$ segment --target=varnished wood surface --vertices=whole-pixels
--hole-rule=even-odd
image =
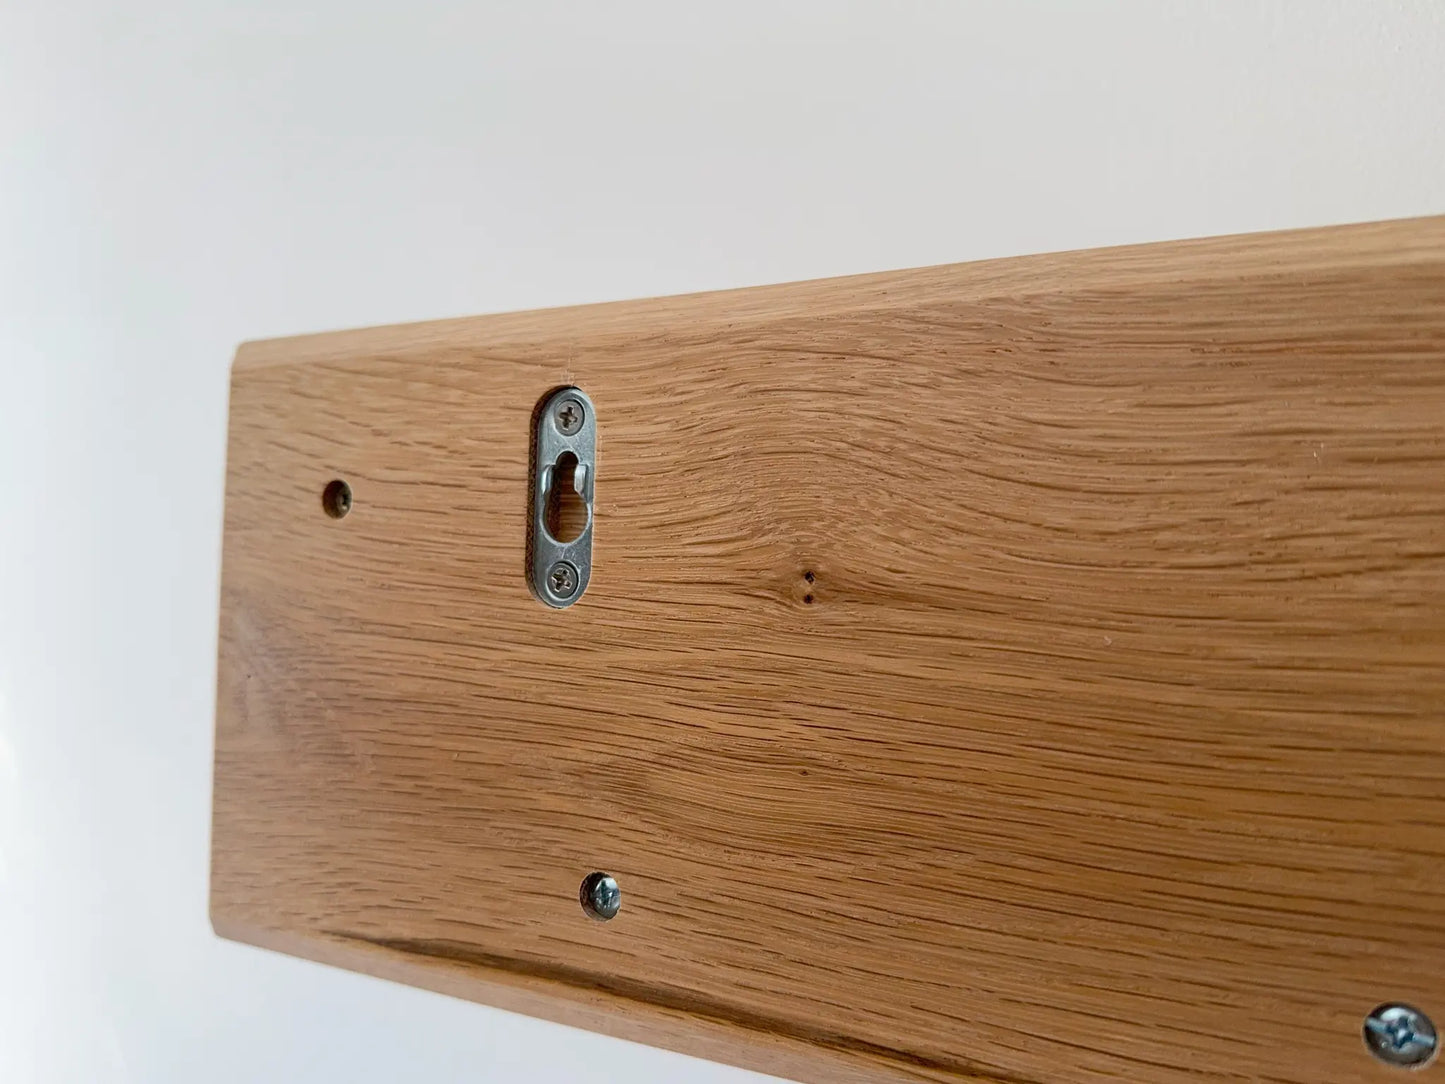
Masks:
[[[233,368],[217,717],[211,916],[222,934],[515,1009],[808,1080],[1360,1082],[1388,1074],[1364,1053],[1359,1022],[1376,1003],[1401,998],[1445,1019],[1445,219],[1433,219],[991,262],[699,296],[450,321],[245,344]],[[574,382],[593,398],[599,423],[594,575],[583,601],[559,612],[538,604],[525,585],[529,419],[542,395]],[[606,925],[581,914],[576,887],[595,868],[619,877],[624,910]],[[334,477],[353,487],[351,514],[328,519],[319,494]]]

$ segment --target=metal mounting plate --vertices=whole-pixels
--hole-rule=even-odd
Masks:
[[[529,547],[529,582],[534,594],[550,607],[563,608],[576,603],[586,591],[591,570],[596,449],[596,415],[591,400],[576,387],[567,387],[552,394],[536,414],[533,438],[532,507]],[[562,478],[564,463],[569,456],[576,458],[571,484],[586,505],[586,524],[580,534],[570,541],[559,540],[548,527],[548,507]]]

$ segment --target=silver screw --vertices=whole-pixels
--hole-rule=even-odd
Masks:
[[[579,580],[577,568],[567,561],[559,561],[552,565],[547,576],[549,585],[554,595],[560,598],[569,598],[577,591]]]
[[[1376,1058],[1390,1065],[1414,1068],[1422,1066],[1434,1057],[1437,1047],[1437,1036],[1433,1023],[1421,1011],[1402,1003],[1385,1003],[1375,1008],[1364,1020],[1363,1035],[1367,1047]]]
[[[576,434],[582,427],[585,417],[585,411],[580,402],[574,399],[565,399],[554,408],[554,421],[559,431],[564,435],[571,436]]]
[[[600,871],[589,874],[582,882],[579,894],[580,901],[584,911],[589,917],[601,921],[607,921],[616,916],[620,909],[621,897],[619,883],[610,875]]]

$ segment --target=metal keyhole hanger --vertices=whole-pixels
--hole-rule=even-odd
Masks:
[[[596,455],[596,418],[591,400],[577,388],[564,388],[551,395],[537,414],[533,439],[534,481],[532,499],[529,580],[534,594],[551,608],[568,607],[581,598],[591,577]],[[572,538],[558,537],[558,510],[568,499],[585,507],[585,526]]]

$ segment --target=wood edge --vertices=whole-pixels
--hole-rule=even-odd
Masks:
[[[835,1050],[789,1036],[697,1015],[685,1011],[536,976],[493,969],[459,959],[420,954],[366,938],[319,931],[297,932],[254,924],[219,911],[213,899],[210,915],[213,931],[222,938],[525,1015],[695,1057],[812,1084],[917,1084],[921,1081],[982,1084],[1024,1084],[1012,1078],[902,1063],[880,1053]]]
[[[944,295],[955,301],[982,302],[1006,296],[1013,300],[1046,294],[1104,288],[1122,289],[1159,278],[1177,266],[1176,282],[1194,282],[1342,266],[1384,266],[1445,257],[1445,214],[1363,223],[1238,234],[1009,257],[740,288],[313,333],[241,342],[235,354],[231,372],[333,358],[339,354],[402,351],[465,338],[470,346],[495,349],[511,342],[569,341],[587,335],[636,331],[638,322],[686,310],[688,322],[764,322],[794,313],[803,305],[811,315],[925,304]]]

